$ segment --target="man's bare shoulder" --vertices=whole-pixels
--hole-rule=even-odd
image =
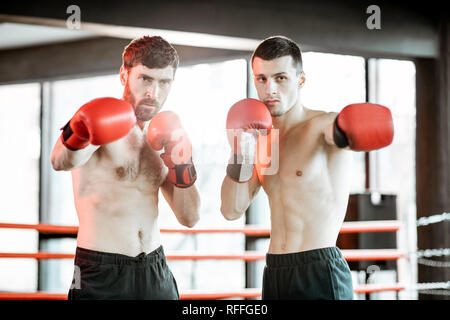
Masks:
[[[326,120],[332,118],[334,121],[334,118],[339,114],[336,112],[329,112],[321,110],[311,110],[309,111],[314,113],[312,113],[314,117],[320,120]]]
[[[321,110],[317,110],[309,109],[307,111],[309,114],[309,121],[315,126],[321,127],[325,127],[330,124],[334,122],[335,119],[338,114],[337,112],[329,112]]]
[[[334,142],[332,140],[332,136],[333,136],[332,132],[333,124],[338,114],[337,112],[329,112],[321,110],[313,110],[312,116],[309,121],[310,123],[310,128],[316,133],[323,137],[322,141],[327,145],[334,146]]]

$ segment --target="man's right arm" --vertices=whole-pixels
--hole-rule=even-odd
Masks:
[[[93,145],[89,145],[83,149],[77,150],[71,150],[66,147],[63,143],[60,137],[56,142],[52,151],[51,156],[51,163],[54,170],[58,171],[62,170],[67,171],[74,169],[83,165],[90,159],[93,154],[100,146]]]
[[[235,181],[226,175],[223,181],[221,189],[221,211],[224,217],[228,220],[236,220],[242,216],[249,206],[254,197],[258,192],[261,186],[255,169],[252,177],[249,181],[241,183]]]
[[[255,167],[255,163],[257,144],[258,139],[257,134],[260,130],[269,131],[272,126],[272,119],[270,113],[265,105],[260,101],[253,99],[243,99],[232,106],[228,112],[226,125],[228,138],[231,148],[231,156],[227,168],[227,174],[223,181],[221,189],[221,211],[224,217],[228,220],[235,220],[242,216],[248,207],[261,186],[258,177]]]

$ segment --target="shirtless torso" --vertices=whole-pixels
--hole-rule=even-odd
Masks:
[[[52,165],[57,170],[71,170],[75,205],[79,222],[77,245],[83,248],[99,251],[123,254],[130,256],[135,256],[143,252],[148,253],[154,250],[161,244],[158,223],[158,195],[159,189],[180,223],[191,228],[198,220],[199,195],[195,185],[188,188],[178,188],[168,180],[168,169],[160,158],[162,151],[156,151],[150,147],[147,141],[146,125],[141,123],[130,130],[126,136],[107,145],[97,146],[90,145],[83,149],[75,151],[68,150],[58,138],[52,153]]]
[[[270,161],[278,161],[278,170],[270,174],[264,174],[264,166],[257,160],[253,177],[246,183],[236,183],[226,175],[222,187],[222,212],[226,218],[232,220],[240,217],[250,204],[256,194],[262,186],[268,197],[271,215],[271,232],[269,252],[279,254],[297,252],[326,247],[335,246],[338,234],[345,216],[349,194],[350,182],[348,178],[351,168],[351,151],[337,148],[330,140],[327,133],[337,114],[311,110],[303,108],[303,119],[285,131],[281,129],[273,128],[270,136],[272,148],[278,148],[278,158]]]
[[[259,181],[268,197],[271,211],[271,237],[269,249],[269,253],[284,253],[304,251],[319,248],[334,246],[346,212],[350,182],[348,176],[351,164],[351,153],[326,143],[323,130],[333,122],[336,115],[309,110],[308,119],[296,125],[283,135],[279,135],[279,157],[278,172],[273,175],[258,175]],[[256,166],[260,173],[258,162]]]
[[[157,152],[150,148],[145,138],[147,132],[136,125],[126,136],[112,143],[100,147],[90,145],[83,151],[87,156],[92,153],[87,161],[71,171],[72,175],[75,205],[78,216],[79,224],[77,243],[79,247],[106,252],[112,252],[134,256],[142,252],[150,252],[160,245],[159,229],[157,225],[158,207],[158,191],[165,181],[167,170]],[[67,150],[59,139],[53,153],[63,166],[65,156],[75,151]]]

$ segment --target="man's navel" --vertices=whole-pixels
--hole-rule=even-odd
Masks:
[[[144,241],[144,235],[142,230],[138,230],[138,234],[140,249],[141,252],[144,252],[145,248]]]

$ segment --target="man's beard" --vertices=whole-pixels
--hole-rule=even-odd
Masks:
[[[142,99],[137,102],[135,97],[131,91],[127,82],[125,86],[124,94],[123,96],[124,100],[128,101],[133,107],[135,111],[136,119],[140,121],[148,121],[160,110],[160,106],[157,100],[148,98]],[[154,109],[150,109],[144,105],[148,104],[154,107]]]
[[[287,111],[282,110],[280,111],[273,111],[273,112],[271,111],[270,113],[272,117],[278,117],[284,115]]]

